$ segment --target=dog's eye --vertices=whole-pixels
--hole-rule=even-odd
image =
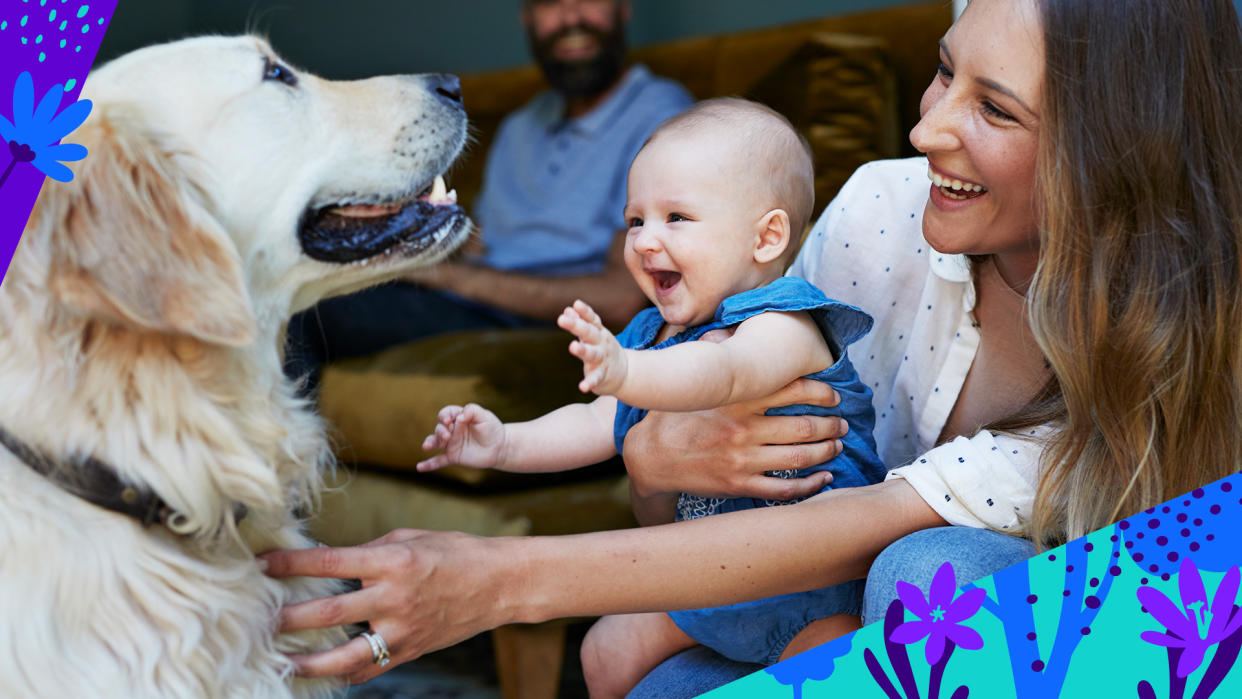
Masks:
[[[277,81],[292,87],[297,85],[297,79],[293,72],[288,68],[265,57],[265,62],[263,76],[263,80]]]

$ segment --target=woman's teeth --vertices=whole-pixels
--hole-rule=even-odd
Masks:
[[[943,177],[929,167],[927,175],[935,186],[939,187],[944,195],[952,199],[966,199],[987,192],[987,188],[981,185]]]

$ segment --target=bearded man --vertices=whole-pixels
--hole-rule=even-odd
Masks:
[[[623,258],[625,227],[622,217],[628,166],[657,124],[687,107],[693,100],[681,85],[653,75],[642,65],[626,66],[625,28],[633,12],[629,0],[524,0],[520,14],[533,56],[551,87],[504,119],[488,154],[483,184],[471,214],[481,230],[481,246],[467,253],[463,260],[416,272],[403,282],[324,302],[290,322],[289,374],[315,379],[322,363],[374,352],[395,344],[455,330],[552,324],[563,308],[580,298],[590,304],[610,327],[622,328],[647,302],[626,269]]]

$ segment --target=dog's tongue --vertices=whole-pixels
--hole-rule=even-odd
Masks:
[[[330,213],[340,216],[359,218],[373,218],[386,216],[398,213],[402,208],[398,205],[390,205],[386,206],[376,205],[353,205],[344,207],[337,207],[330,210]]]

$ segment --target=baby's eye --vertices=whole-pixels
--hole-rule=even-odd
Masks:
[[[668,222],[670,223],[682,221],[687,221],[690,219],[682,214],[676,213],[670,213],[668,216]]]
[[[633,217],[627,220],[628,227],[633,228],[641,227],[643,224],[643,218]]]
[[[953,77],[953,73],[944,62],[938,62],[937,67],[937,74],[943,79],[947,81],[951,81]]]

